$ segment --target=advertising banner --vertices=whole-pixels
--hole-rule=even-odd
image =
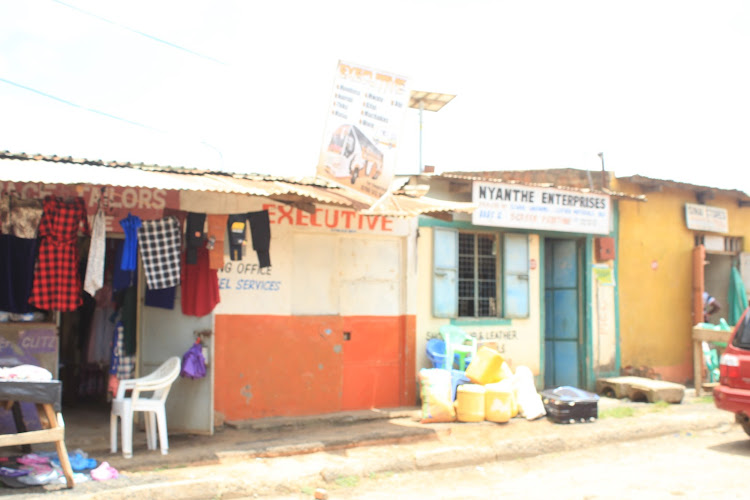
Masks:
[[[472,201],[479,206],[472,214],[472,223],[478,225],[525,229],[532,229],[593,234],[608,234],[610,218],[610,197],[607,195],[521,185],[474,181],[473,186]]]
[[[332,101],[327,118],[317,170],[318,175],[375,197],[384,195],[395,173],[395,158],[399,137],[410,96],[405,77],[378,70],[340,61],[337,68]]]

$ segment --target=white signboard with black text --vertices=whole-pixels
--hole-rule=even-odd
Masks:
[[[728,213],[726,209],[702,205],[686,203],[685,208],[686,222],[687,228],[693,230],[726,233],[729,231],[728,226]]]
[[[595,234],[610,234],[610,211],[611,203],[608,195],[530,186],[479,181],[475,181],[473,185],[472,200],[479,207],[472,213],[472,224],[479,225],[524,229],[530,229]]]

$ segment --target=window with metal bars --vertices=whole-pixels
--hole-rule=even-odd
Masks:
[[[498,292],[498,236],[493,234],[473,233],[465,233],[461,232],[458,236],[458,315],[464,317],[489,317],[498,316],[499,311],[497,302]]]

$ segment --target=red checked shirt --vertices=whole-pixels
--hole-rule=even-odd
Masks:
[[[42,310],[73,311],[82,304],[82,281],[78,266],[78,255],[77,236],[80,227],[86,235],[90,234],[85,205],[83,198],[76,198],[69,202],[54,196],[47,196],[44,200],[42,217],[39,228],[40,246],[29,303]]]

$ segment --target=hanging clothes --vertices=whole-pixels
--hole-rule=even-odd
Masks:
[[[247,215],[250,226],[251,235],[253,247],[258,257],[259,265],[262,268],[271,266],[269,249],[271,238],[269,212],[266,210],[255,212],[249,212]]]
[[[31,295],[28,301],[34,306],[42,310],[75,311],[82,303],[82,280],[78,270],[78,253],[77,236],[80,228],[86,235],[90,234],[84,199],[78,196],[69,202],[54,196],[46,196],[43,205],[43,213],[39,228],[39,234],[41,241]]]
[[[125,271],[132,271],[137,269],[137,259],[138,237],[139,228],[143,225],[140,218],[129,213],[125,219],[120,220],[120,224],[123,229],[125,238],[122,255],[122,260],[119,268]]]
[[[113,397],[116,395],[120,380],[129,379],[133,378],[135,371],[136,357],[125,354],[124,343],[124,329],[122,323],[118,322],[114,331],[110,358],[108,390]]]
[[[176,217],[171,216],[156,220],[144,222],[138,232],[138,243],[146,276],[148,289],[160,289],[178,285],[180,281],[180,254],[181,234],[180,225]]]
[[[37,238],[38,234],[38,230],[43,212],[42,201],[35,199],[22,199],[14,195],[10,195],[0,194],[0,234],[13,235],[20,238],[29,239]]]
[[[104,283],[105,252],[106,240],[106,231],[104,211],[100,208],[95,215],[93,221],[92,235],[90,243],[84,283],[84,290],[93,297]]]
[[[189,212],[187,215],[187,220],[185,233],[186,249],[186,262],[189,264],[195,264],[197,261],[197,249],[205,245],[206,235],[204,231],[206,216],[206,214]]]
[[[124,240],[114,240],[113,243],[115,247],[115,258],[114,265],[111,267],[112,271],[112,283],[113,291],[116,292],[135,285],[136,279],[136,271],[126,271],[121,269],[122,256],[124,249]]]
[[[33,283],[34,269],[39,243],[37,237],[39,224],[43,212],[41,200],[23,200],[13,195],[0,194],[0,311],[21,314],[25,314],[34,311],[29,301]]]
[[[197,264],[183,264],[182,271],[181,302],[183,314],[200,317],[209,314],[220,301],[217,270],[210,269],[208,261],[208,250],[200,247],[197,251]]]
[[[224,267],[224,244],[227,227],[228,215],[207,214],[208,230],[207,234],[208,238],[209,262],[210,269],[220,269]]]
[[[34,271],[38,247],[38,240],[21,238],[11,235],[1,234],[0,239],[0,311],[22,314],[33,312],[33,308],[29,303],[29,298],[32,290]]]
[[[174,306],[176,291],[176,287],[169,287],[167,288],[151,290],[152,289],[146,289],[145,296],[145,305],[147,306],[160,308],[164,309],[173,310]]]
[[[233,261],[237,261],[242,260],[243,253],[242,248],[245,243],[246,227],[247,214],[228,214],[227,225],[229,244],[229,249],[230,259]]]
[[[729,309],[728,314],[728,323],[733,326],[737,323],[748,306],[748,301],[743,280],[740,272],[737,268],[733,266],[730,276],[730,284],[728,294]]]

